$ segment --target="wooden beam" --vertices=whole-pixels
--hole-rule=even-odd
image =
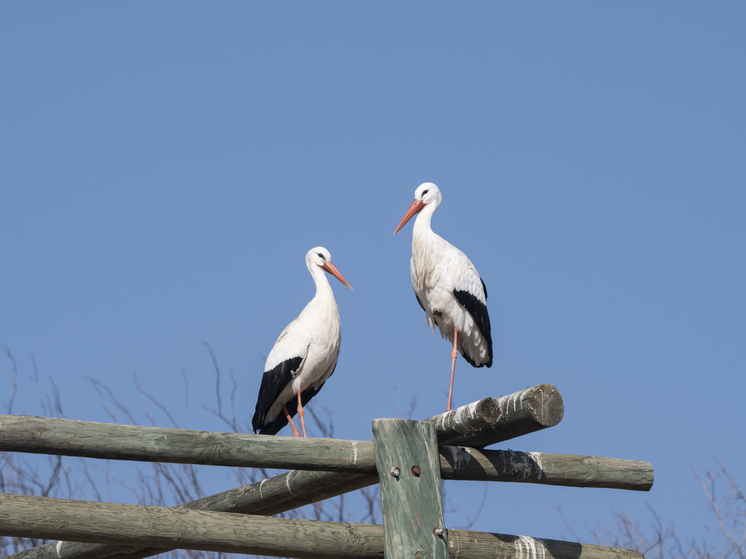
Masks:
[[[436,425],[439,444],[444,444],[460,436],[475,430],[489,426],[498,420],[501,414],[499,403],[495,398],[486,398],[425,420]]]
[[[601,457],[513,451],[482,450],[468,447],[441,446],[441,474],[444,479],[511,482],[580,487],[608,488],[641,491],[650,491],[654,481],[654,472],[650,462],[625,460]]]
[[[267,479],[174,507],[180,509],[262,515],[271,516],[378,483],[378,475],[348,474],[332,472],[292,471]],[[12,555],[16,559],[141,559],[169,551],[177,547],[173,545],[167,549],[143,546],[133,547],[99,543],[89,543],[66,541],[60,550],[55,543],[46,544]]]
[[[375,474],[373,441],[352,441],[318,438],[300,438],[122,425],[64,419],[27,416],[0,415],[0,451],[60,455],[104,459],[283,469],[314,470]],[[465,446],[487,446],[473,443],[500,432],[501,440],[554,425],[561,419],[556,410],[562,408],[562,401],[558,391],[550,385],[542,385],[499,399],[487,398],[429,419],[437,428],[439,442]]]
[[[380,482],[384,538],[384,559],[447,559],[448,555],[442,499],[440,468],[435,425],[431,423],[401,419],[375,419],[372,423],[375,444],[376,464]]]
[[[300,438],[123,425],[63,419],[26,416],[0,415],[0,451],[63,455],[102,459],[180,463],[237,467],[336,471],[375,474],[373,446],[371,441],[353,441],[319,438]]]
[[[0,415],[0,451],[72,456],[102,459],[180,463],[234,467],[335,471],[349,473],[376,474],[372,441],[353,441],[319,438],[300,438],[122,425],[64,419],[27,416]],[[440,443],[496,421],[500,414],[496,399],[487,398],[427,420],[436,425]]]
[[[457,530],[448,530],[449,551],[451,559],[610,559],[644,559],[638,551],[626,549],[530,537]]]
[[[23,416],[1,415],[0,420],[0,451],[19,451],[111,459],[284,469],[336,471],[351,474],[376,474],[373,441],[356,441],[252,435],[144,427]],[[652,485],[652,469],[651,464],[591,457],[498,451],[479,452],[448,446],[441,449],[443,474],[448,479],[520,482],[646,490]],[[487,399],[430,419],[444,438],[465,437],[457,432],[492,419],[496,416],[495,400]],[[534,395],[523,399],[520,394],[509,397],[516,402],[529,401],[536,396],[536,389],[529,389]],[[508,409],[494,425],[506,424],[502,420],[507,414],[520,415]],[[521,411],[520,405],[510,405]]]
[[[383,526],[373,525],[262,517],[146,506],[63,500],[40,497],[0,494],[0,535],[67,540],[58,548],[52,543],[57,559],[67,559],[71,540],[125,544],[156,549],[161,553],[173,548],[233,553],[296,557],[302,559],[328,559],[342,557],[365,559],[382,559],[384,550]],[[633,550],[507,535],[455,530],[447,530],[445,537],[449,543],[449,556],[454,559],[527,559],[544,557],[558,559],[641,559],[641,555]]]
[[[557,425],[562,420],[564,413],[564,405],[560,392],[553,386],[549,384],[542,384],[513,394],[497,398],[501,413],[499,419],[493,424],[471,432],[449,441],[450,445],[459,446],[484,447]]]

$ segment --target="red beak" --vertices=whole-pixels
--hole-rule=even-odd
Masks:
[[[426,205],[420,200],[415,199],[407,211],[399,224],[393,234],[395,234],[415,215]]]
[[[348,282],[344,278],[334,264],[330,260],[323,265],[324,269],[338,279],[339,281],[352,290],[352,288]]]

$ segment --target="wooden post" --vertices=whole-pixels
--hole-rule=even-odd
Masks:
[[[443,510],[439,459],[435,426],[431,423],[400,419],[375,419],[372,424],[374,433],[376,464],[380,482],[384,533],[384,559],[449,559]]]

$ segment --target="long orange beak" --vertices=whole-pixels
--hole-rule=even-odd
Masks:
[[[415,215],[426,205],[420,200],[415,199],[407,211],[399,224],[393,234],[395,234]]]
[[[339,271],[334,264],[330,260],[323,265],[324,269],[338,279],[339,281],[352,290],[352,288]]]

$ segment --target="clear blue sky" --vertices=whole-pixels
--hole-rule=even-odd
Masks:
[[[402,414],[416,396],[415,419],[445,410],[450,350],[446,342],[430,334],[409,282],[411,225],[391,236],[420,182],[435,181],[444,195],[432,228],[469,255],[487,284],[495,347],[495,366],[478,370],[457,362],[455,404],[460,405],[546,382],[557,386],[565,401],[565,419],[558,427],[514,441],[502,448],[649,460],[657,478],[650,494],[606,490],[494,485],[475,529],[553,538],[569,537],[555,508],[560,504],[577,528],[609,521],[611,506],[647,521],[646,501],[685,535],[698,535],[707,515],[691,467],[711,467],[714,453],[746,484],[745,409],[746,331],[746,3],[724,2],[425,3],[177,2],[94,3],[2,2],[0,8],[0,339],[18,359],[26,402],[33,357],[46,384],[55,380],[68,418],[107,421],[101,400],[86,376],[104,382],[133,410],[143,410],[132,375],[179,416],[183,407],[182,368],[190,382],[190,428],[221,429],[201,405],[214,405],[212,363],[202,341],[210,343],[223,370],[237,375],[241,422],[249,425],[266,356],[279,333],[314,294],[303,256],[312,246],[325,245],[354,292],[332,279],[341,315],[343,342],[337,370],[315,401],[332,409],[338,438],[371,439],[370,420]],[[446,486],[455,507],[448,525],[462,526],[483,486],[463,483]],[[0,354],[0,383],[8,388],[11,363]]]

